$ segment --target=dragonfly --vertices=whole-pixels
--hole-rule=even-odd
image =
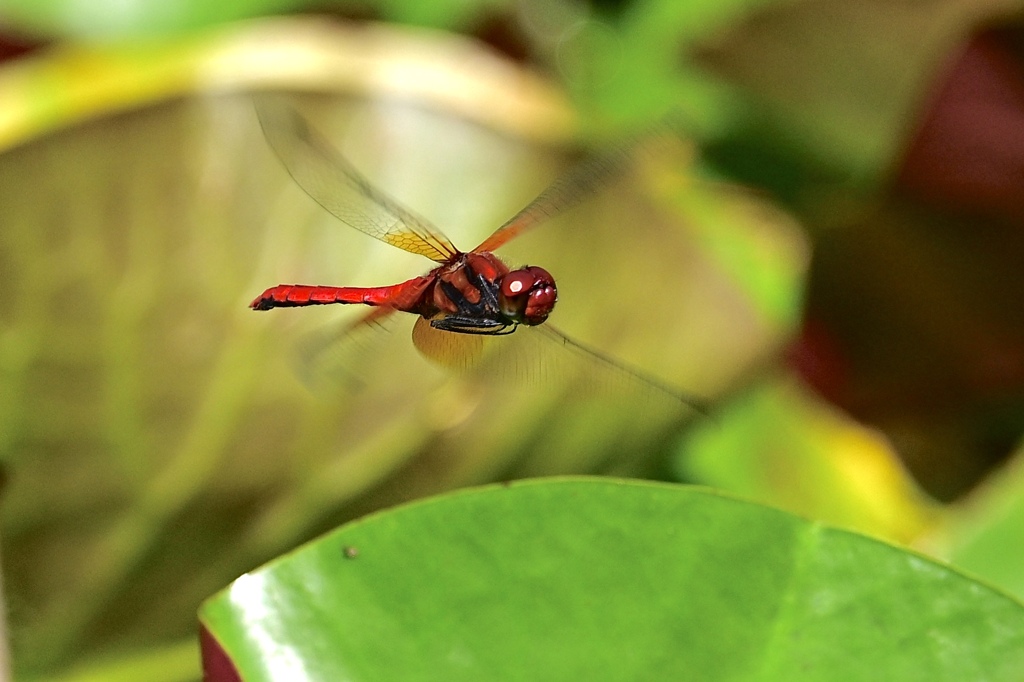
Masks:
[[[493,251],[582,201],[621,172],[632,156],[633,144],[625,144],[585,162],[557,180],[470,251],[461,251],[433,223],[409,210],[375,186],[299,113],[288,105],[266,98],[256,100],[256,111],[267,142],[297,185],[312,199],[346,225],[400,249],[429,258],[438,264],[427,273],[396,284],[372,287],[284,284],[269,287],[249,304],[255,310],[337,304],[365,305],[373,309],[352,327],[378,323],[398,311],[417,315],[412,340],[422,354],[446,364],[457,364],[439,358],[438,347],[454,348],[460,345],[438,343],[437,334],[494,337],[510,335],[522,327],[542,333],[557,344],[590,358],[593,362],[705,415],[707,411],[704,401],[664,383],[566,335],[547,322],[558,300],[556,281],[546,269],[532,264],[512,269]]]

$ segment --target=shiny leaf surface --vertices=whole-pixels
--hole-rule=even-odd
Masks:
[[[932,561],[876,541],[703,490],[668,485],[592,479],[563,479],[486,487],[422,501],[349,524],[242,578],[205,604],[200,618],[248,680],[526,680],[530,679],[873,680],[1016,680],[1024,666],[1024,606]]]

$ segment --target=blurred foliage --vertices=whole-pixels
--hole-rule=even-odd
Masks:
[[[765,497],[770,490],[770,501],[811,518],[827,518],[832,522],[859,531],[910,543],[934,522],[935,510],[893,459],[890,448],[880,434],[853,427],[835,409],[816,400],[794,379],[782,376],[764,382],[732,401],[721,418],[721,429],[702,429],[684,439],[683,455],[677,462],[680,477],[731,490],[752,498]]]
[[[0,18],[8,25],[23,33],[67,39],[100,39],[116,37],[138,38],[149,35],[172,34],[213,24],[295,9],[306,3],[299,0],[226,0],[222,2],[208,3],[189,0],[163,3],[155,3],[144,0],[131,0],[127,2],[98,2],[85,5],[69,0],[5,0],[0,6]]]
[[[345,519],[404,499],[501,478],[584,471],[644,474],[691,414],[582,393],[574,373],[534,386],[504,388],[479,376],[449,377],[419,359],[401,329],[356,345],[357,363],[365,389],[312,394],[297,379],[292,354],[306,334],[359,311],[309,310],[256,315],[245,305],[261,288],[282,280],[389,282],[424,271],[427,264],[338,225],[295,187],[263,142],[247,96],[224,93],[84,121],[7,151],[0,177],[8,234],[3,247],[12,303],[5,329],[6,460],[12,472],[4,512],[7,572],[19,665],[26,672],[60,668],[82,654],[158,643],[191,631],[196,603],[235,576]],[[692,148],[683,143],[645,161],[632,176],[572,215],[509,246],[509,257],[543,263],[560,274],[559,323],[570,333],[701,395],[716,395],[777,346],[799,310],[793,303],[804,264],[803,244],[789,219],[733,188],[712,199],[713,185],[692,181]],[[367,27],[353,31],[287,23],[278,31],[306,38],[294,53],[324,55],[329,77],[320,88],[338,93],[296,99],[297,105],[399,199],[444,226],[457,243],[475,243],[566,166],[567,108],[549,89],[458,41]],[[124,51],[98,49],[15,66],[12,83],[33,84],[44,74],[67,117],[138,92],[134,82],[100,89],[52,87],[82,62],[123,73]],[[248,43],[234,33],[193,43],[201,56],[168,58],[156,51],[156,71],[139,62],[139,74],[163,73],[180,83],[208,76],[211,60],[265,68],[256,57],[275,45],[272,27],[255,27]],[[405,90],[430,109],[368,98],[385,80],[362,84],[332,66],[372,54],[386,74],[423,68],[421,51],[433,48],[436,92]],[[451,80],[493,94],[486,102],[464,104]],[[759,301],[746,292],[761,280],[778,292]],[[672,292],[673,316],[659,315],[659,291]],[[514,88],[486,90],[495,70]],[[733,233],[772,245],[763,255]],[[737,325],[747,332],[721,343]],[[788,305],[772,302],[788,287]],[[467,48],[478,58],[463,66]]]
[[[594,472],[671,477],[710,483],[824,520],[932,549],[1016,591],[1024,552],[999,550],[1020,531],[1017,486],[984,485],[958,506],[934,504],[906,475],[899,452],[934,494],[951,499],[969,489],[1020,439],[1022,404],[1014,367],[1021,345],[1012,286],[999,297],[989,293],[1017,249],[990,221],[949,220],[949,207],[933,197],[899,194],[903,155],[928,169],[927,148],[910,144],[942,69],[979,21],[1017,9],[1015,2],[908,3],[643,1],[629,3],[416,1],[316,4],[316,11],[445,29],[445,33],[333,19],[233,23],[229,20],[302,6],[291,2],[66,3],[5,1],[0,6],[2,30],[50,45],[0,70],[0,271],[9,290],[0,329],[0,453],[8,473],[3,509],[5,583],[19,672],[52,680],[89,657],[78,679],[113,679],[137,660],[178,662],[160,667],[166,679],[188,679],[195,671],[177,641],[191,636],[195,605],[235,576],[346,519],[403,500],[485,481],[554,473]],[[460,246],[475,243],[570,163],[581,142],[598,146],[669,112],[706,152],[700,161],[685,142],[571,216],[510,246],[509,257],[544,264],[560,278],[559,324],[572,334],[687,389],[721,401],[714,421],[694,423],[671,410],[638,411],[629,398],[579,400],[579,375],[568,374],[539,391],[496,387],[476,377],[451,377],[422,363],[400,329],[353,350],[368,389],[312,392],[298,380],[290,355],[298,343],[339,315],[324,309],[256,316],[244,306],[259,290],[283,280],[374,285],[420,274],[427,265],[338,226],[292,185],[264,145],[244,92],[260,88],[319,93],[296,101],[377,183],[443,227]],[[817,245],[810,294],[802,293],[809,234]],[[769,190],[809,228],[806,233],[751,185]],[[977,225],[986,240],[936,239]],[[876,431],[825,404],[819,395],[884,430]],[[512,65],[479,40],[523,63]],[[792,367],[819,393],[800,386]]]
[[[1024,541],[1024,453],[1018,451],[1006,469],[971,493],[958,507],[947,523],[937,527],[929,534],[921,538],[918,544],[928,552],[951,561],[964,569],[982,577],[1024,602],[1024,562],[1018,549]]]

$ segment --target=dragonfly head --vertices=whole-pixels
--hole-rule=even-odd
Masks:
[[[544,322],[552,310],[557,300],[557,292],[552,275],[542,268],[534,266],[528,266],[508,273],[501,280],[499,295],[499,304],[502,314],[516,322],[531,326]]]

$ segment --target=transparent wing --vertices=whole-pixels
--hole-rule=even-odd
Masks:
[[[374,307],[356,319],[322,327],[306,334],[296,348],[295,361],[297,373],[302,381],[310,388],[318,390],[339,386],[351,389],[362,388],[369,382],[363,371],[369,358],[387,353],[391,340],[390,325],[397,311],[389,307]]]
[[[254,99],[257,113],[266,139],[296,183],[321,206],[348,225],[373,237],[404,250],[427,257],[437,262],[445,262],[458,255],[458,251],[448,238],[427,221],[410,212],[376,188],[295,110],[272,96],[259,96]]]
[[[416,320],[412,333],[413,344],[425,358],[446,369],[457,371],[470,370],[478,364],[484,352],[486,337],[481,334],[469,334],[438,330],[432,327],[428,319],[420,317]]]
[[[699,397],[681,390],[594,348],[573,339],[548,323],[534,327],[520,326],[514,333],[498,336],[453,333],[432,328],[427,320],[418,318],[413,331],[414,344],[425,357],[451,371],[476,373],[487,380],[545,391],[567,391],[584,398],[617,397],[634,409],[640,410],[663,406],[676,413],[699,414],[706,417],[710,415],[710,405]]]
[[[676,125],[666,120],[641,134],[630,138],[603,153],[588,158],[556,180],[537,197],[502,225],[473,251],[493,251],[520,234],[577,205],[603,187],[621,176],[639,153],[656,148],[673,140],[678,143],[680,136]]]
[[[667,401],[687,410],[691,410],[705,417],[710,417],[711,405],[701,397],[684,391],[577,340],[568,336],[550,324],[544,324],[537,327],[527,329],[530,334],[538,337],[544,341],[561,347],[587,366],[592,382],[604,388],[629,393],[637,393],[650,399],[662,402]]]

